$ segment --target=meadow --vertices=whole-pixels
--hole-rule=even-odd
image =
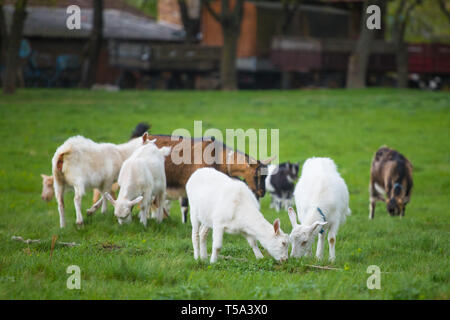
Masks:
[[[123,91],[114,93],[78,90],[22,90],[12,96],[0,96],[0,102],[0,299],[450,299],[450,209],[448,195],[450,191],[450,97],[449,93],[383,89],[353,90],[205,92],[179,91]],[[60,230],[56,200],[46,203],[41,200],[41,173],[51,174],[51,158],[57,147],[69,137],[80,134],[97,141],[125,142],[138,122],[145,121],[152,124],[151,132],[169,134],[178,127],[193,130],[194,120],[203,120],[203,128],[279,129],[279,160],[302,161],[313,156],[332,157],[349,188],[352,213],[337,235],[335,264],[329,265],[327,243],[323,262],[310,257],[277,263],[263,249],[264,259],[256,260],[244,237],[225,235],[221,255],[232,257],[212,265],[193,259],[190,222],[182,225],[178,202],[173,202],[171,216],[160,224],[151,220],[147,228],[143,227],[135,216],[131,224],[119,226],[110,205],[106,215],[84,216],[85,224],[81,229],[76,226],[72,191],[65,196],[67,228]],[[414,189],[404,219],[390,217],[383,203],[378,203],[374,221],[368,219],[368,189],[370,165],[374,152],[384,143],[407,156],[414,166]],[[287,211],[269,210],[270,194],[261,200],[262,211],[269,222],[280,216],[282,231],[291,232]],[[68,290],[66,268],[75,264],[81,269],[81,290]],[[369,290],[366,284],[370,264],[381,269],[381,289]],[[59,241],[78,243],[74,248],[56,244],[50,259],[51,239],[56,234]],[[11,240],[12,236],[42,240],[28,244]],[[83,198],[83,212],[90,206],[92,196],[90,192]],[[211,235],[207,247],[211,253]],[[324,270],[313,266],[332,267]]]

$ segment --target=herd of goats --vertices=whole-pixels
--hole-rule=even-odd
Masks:
[[[43,181],[42,199],[49,202],[54,196],[57,200],[61,228],[65,227],[64,190],[73,188],[77,225],[83,225],[81,201],[86,189],[94,189],[93,204],[87,211],[88,216],[101,208],[102,213],[107,212],[107,200],[114,206],[114,214],[120,224],[132,221],[132,208],[138,204],[140,222],[146,226],[149,216],[160,223],[170,213],[170,200],[180,200],[182,222],[186,223],[189,204],[195,259],[207,259],[207,238],[210,228],[213,236],[211,263],[216,262],[221,248],[224,233],[242,234],[247,240],[257,258],[263,257],[257,243],[261,244],[274,259],[281,261],[287,260],[289,244],[292,248],[291,257],[299,257],[311,254],[312,243],[318,237],[316,256],[319,260],[323,257],[324,240],[327,233],[330,261],[335,261],[335,246],[338,229],[350,214],[348,189],[333,160],[329,158],[309,158],[304,162],[299,180],[299,163],[269,164],[275,159],[257,160],[242,152],[230,148],[212,138],[189,138],[167,135],[154,135],[147,132],[151,126],[140,122],[133,132],[129,141],[122,144],[98,143],[81,136],[71,137],[58,147],[52,159],[52,176],[42,175]],[[406,205],[410,200],[413,183],[411,163],[401,154],[383,145],[375,154],[371,165],[369,191],[370,195],[369,218],[373,220],[376,201],[385,201],[389,215],[403,217]],[[286,209],[293,229],[288,236],[281,229],[278,217],[271,225],[260,211],[259,199],[268,191],[271,195],[272,201],[270,206],[278,212],[282,208]],[[193,151],[186,155],[189,161],[175,161],[169,154],[182,144],[189,149],[178,149],[179,152]],[[193,161],[195,150],[209,150],[215,161]],[[297,213],[291,208],[295,201]]]

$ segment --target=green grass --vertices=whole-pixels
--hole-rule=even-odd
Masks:
[[[113,93],[70,90],[20,90],[15,96],[0,96],[0,299],[301,299],[450,299],[449,237],[450,145],[450,95],[446,93],[374,89],[357,91],[325,90],[310,91],[196,92],[152,92],[128,91]],[[79,230],[76,226],[72,192],[66,193],[67,227],[60,231],[56,201],[47,204],[40,200],[41,182],[40,173],[50,174],[52,156],[56,148],[70,136],[80,134],[98,141],[124,142],[139,121],[150,121],[153,133],[170,133],[177,128],[193,129],[193,120],[203,120],[203,128],[258,128],[280,128],[280,160],[302,161],[312,156],[328,156],[334,159],[349,188],[352,214],[341,228],[337,237],[335,270],[321,270],[307,265],[328,265],[327,260],[318,263],[314,258],[291,260],[283,264],[276,263],[264,250],[265,258],[257,262],[244,237],[225,235],[222,254],[243,260],[221,260],[215,265],[194,261],[190,233],[190,224],[182,225],[178,205],[174,202],[170,218],[159,225],[152,220],[146,230],[135,217],[130,225],[119,226],[110,207],[106,215],[97,214],[85,219],[85,226]],[[368,184],[370,163],[373,154],[383,143],[393,147],[407,156],[414,165],[414,191],[404,219],[389,217],[383,204],[379,203],[374,221],[368,221]],[[286,233],[292,231],[285,211],[278,214],[269,208],[270,199],[268,194],[262,201],[262,211],[270,222],[280,215],[282,228]],[[70,264],[81,267],[81,290],[68,290],[66,269]],[[378,265],[382,272],[380,290],[369,290],[366,285],[369,265]],[[56,246],[50,262],[51,235],[59,235],[59,241],[74,241],[80,245],[76,247]],[[10,240],[13,235],[42,240],[39,244],[26,244]],[[92,203],[90,192],[83,200],[83,211]],[[112,250],[106,245],[116,245]]]

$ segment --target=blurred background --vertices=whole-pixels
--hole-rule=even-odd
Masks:
[[[109,90],[132,89],[152,90],[157,89],[222,89],[226,90],[245,89],[360,88],[370,86],[416,88],[424,90],[450,90],[450,0],[253,0],[0,0],[1,56],[0,70],[3,93],[12,93],[19,87],[73,88],[78,87]],[[367,7],[373,4],[380,8],[381,29],[370,30],[366,27]],[[69,30],[67,8],[74,4],[80,7],[80,29]]]

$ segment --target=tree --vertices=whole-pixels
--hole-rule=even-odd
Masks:
[[[96,74],[103,38],[103,0],[93,0],[94,7],[93,12],[93,24],[89,40],[87,46],[85,50],[85,55],[83,63],[82,70],[81,87],[86,88],[90,88],[94,83],[96,79]]]
[[[288,36],[289,29],[302,1],[303,0],[282,0],[283,15],[281,29],[281,36]],[[290,89],[291,87],[292,73],[287,71],[281,71],[281,89]]]
[[[408,84],[408,57],[407,46],[405,42],[405,33],[409,20],[412,10],[419,4],[421,0],[401,0],[399,3],[394,15],[393,34],[393,39],[396,52],[397,83],[397,87],[402,88],[406,88]]]
[[[2,32],[2,44],[4,52],[3,61],[5,61],[5,68],[6,66],[3,82],[3,90],[4,94],[13,94],[16,89],[16,83],[19,65],[19,53],[23,32],[23,28],[27,13],[26,12],[27,0],[17,0],[15,3],[15,7],[12,20],[12,23],[9,35],[6,28],[6,24],[3,9],[3,1],[1,1],[1,16],[0,20]]]
[[[7,46],[8,34],[7,29],[6,20],[3,8],[3,2],[4,1],[0,0],[0,30],[1,44],[0,44],[2,49],[0,57],[0,65],[6,65],[6,58]]]
[[[187,2],[189,0],[177,0],[180,9],[181,17],[182,22],[186,33],[185,40],[186,43],[193,43],[197,42],[197,35],[200,30],[200,18],[201,16],[199,11],[198,16],[194,16],[194,17],[189,14],[189,10]],[[200,6],[197,8],[200,10]]]
[[[441,10],[447,18],[450,23],[450,13],[446,6],[445,0],[439,0],[439,6]]]
[[[285,36],[288,34],[288,31],[293,19],[299,8],[303,0],[282,0],[283,12],[283,17],[281,29],[281,34]]]
[[[204,0],[204,5],[208,11],[217,22],[219,22],[222,28],[223,42],[220,70],[221,76],[221,84],[223,90],[237,90],[237,70],[236,66],[237,52],[237,48],[244,8],[244,0],[234,0],[234,8],[231,8],[231,0],[221,0],[221,9],[220,13],[216,12],[211,6],[211,0]]]
[[[360,34],[355,48],[348,61],[346,88],[364,88],[366,85],[366,78],[372,43],[375,37],[377,30],[370,30],[366,25],[367,8],[371,5],[376,5],[380,7],[383,5],[384,0],[369,0],[364,3],[362,14]]]

